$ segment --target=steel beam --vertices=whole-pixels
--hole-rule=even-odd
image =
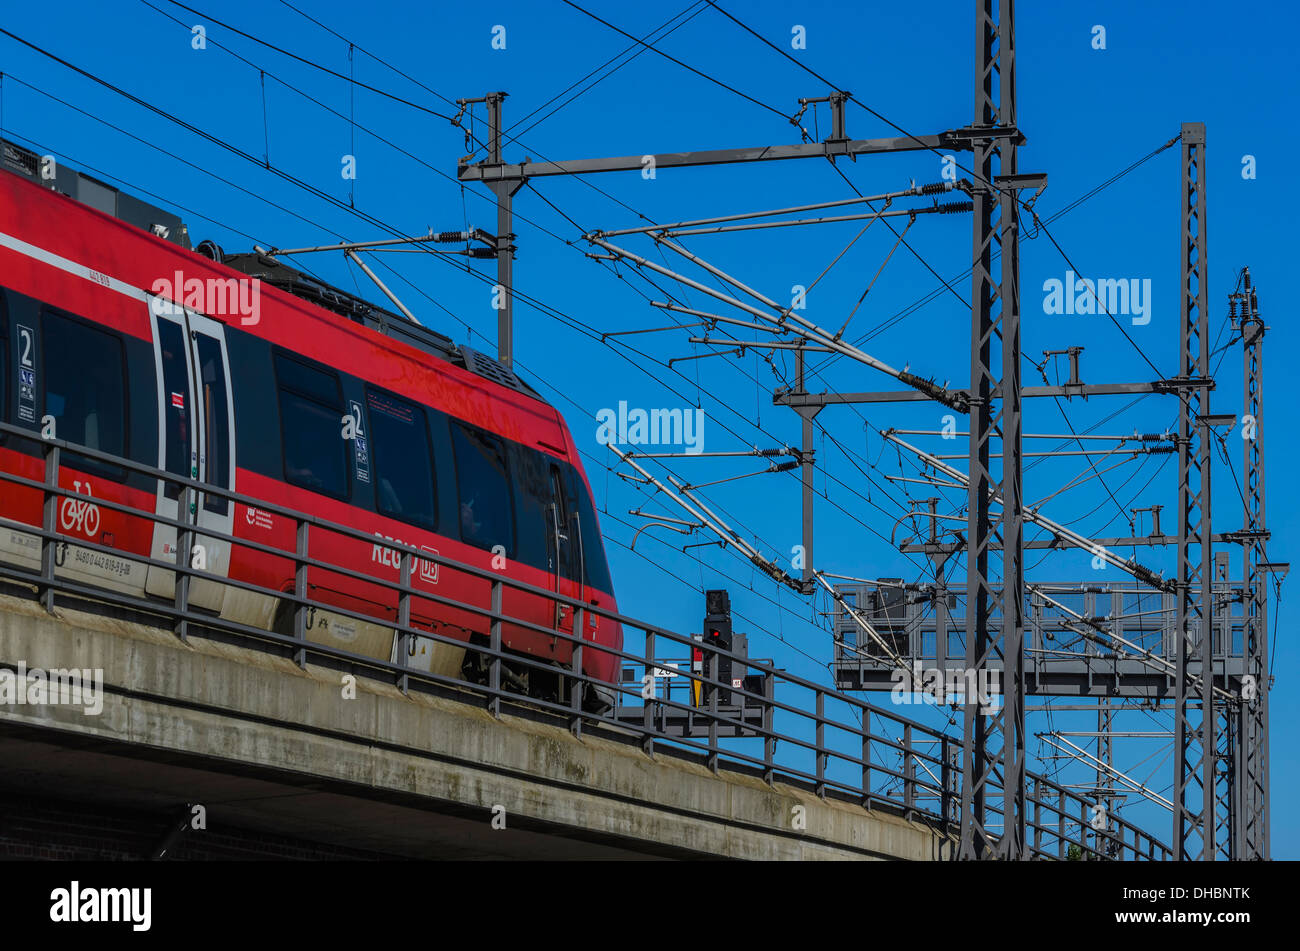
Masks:
[[[977,697],[968,697],[964,707],[963,776],[958,857],[965,859],[983,858],[992,850],[999,858],[1018,859],[1025,855],[1023,655],[1023,522],[1021,483],[1021,434],[1017,204],[1017,189],[994,190],[991,185],[1001,173],[1016,175],[1014,0],[977,0],[975,110],[972,141],[974,174],[971,309],[970,417],[967,557],[966,669],[979,679],[999,661],[1006,667],[1002,705],[989,716],[981,712]],[[994,493],[1003,499],[1003,583],[995,587],[989,573],[989,551],[995,528],[990,519],[990,499]],[[989,827],[986,798],[993,782],[1002,784],[1001,834],[995,837]],[[996,478],[990,468],[990,444],[1000,429],[1005,458]],[[1001,245],[1002,271],[996,277],[992,265],[995,242]],[[993,337],[1000,336],[1001,366],[993,364]],[[1001,616],[1000,628],[989,623],[996,611]]]
[[[1268,577],[1264,542],[1267,537],[1263,456],[1262,374],[1264,325],[1259,315],[1256,293],[1247,268],[1243,273],[1244,289],[1240,327],[1243,344],[1243,410],[1250,422],[1250,438],[1243,439],[1245,486],[1243,534],[1243,558],[1245,577],[1244,633],[1247,682],[1243,680],[1241,708],[1239,798],[1239,859],[1267,860],[1271,858],[1269,823],[1269,706],[1270,676],[1268,650],[1267,591]]]
[[[924,150],[960,150],[968,147],[966,137],[957,130],[930,135],[843,141],[829,140],[823,142],[667,153],[651,153],[601,158],[504,164],[485,162],[470,165],[464,159],[457,170],[460,181],[481,181],[487,183],[500,180],[514,180],[538,177],[643,170],[652,158],[655,170],[738,163],[902,152]]]
[[[801,540],[803,561],[802,584],[811,592],[815,584],[814,551],[814,479],[815,470],[814,419],[821,407],[805,407],[797,410],[801,420],[801,442],[800,459],[802,494],[802,536]],[[802,390],[805,383],[806,353],[801,349],[796,354],[796,385]]]
[[[1179,483],[1180,489],[1176,626],[1176,677],[1173,847],[1175,860],[1212,859],[1215,854],[1215,715],[1211,676],[1200,677],[1201,689],[1196,689],[1194,671],[1208,672],[1212,666],[1212,640],[1210,584],[1212,576],[1212,541],[1210,533],[1210,431],[1202,417],[1209,413],[1209,386],[1195,386],[1185,390],[1179,424]],[[1207,305],[1205,150],[1205,129],[1203,123],[1184,123],[1181,136],[1181,246],[1180,377],[1194,382],[1207,380],[1210,344]]]
[[[1137,537],[1104,537],[1090,538],[1091,542],[1108,550],[1127,547],[1142,546],[1161,546],[1178,544],[1178,537],[1168,535],[1154,535]],[[959,543],[940,543],[925,542],[900,545],[898,550],[903,553],[949,553],[964,549],[966,545]],[[1059,538],[1053,537],[1028,540],[1023,542],[1023,548],[1037,550],[1069,547],[1069,543]],[[1213,534],[1212,539],[1216,544],[1235,541],[1234,535],[1226,534]],[[989,546],[991,550],[1000,550],[1003,546],[995,539]]]
[[[888,391],[814,394],[780,389],[774,392],[773,403],[792,407],[840,404],[878,403],[929,401],[933,397],[917,391]],[[1162,382],[1151,382],[1021,387],[1020,398],[1060,397],[1159,393],[1172,394],[1177,390],[1164,386]],[[949,393],[956,397],[969,397],[969,391],[949,389]]]
[[[1001,484],[1003,556],[1001,597],[1002,601],[1002,653],[1004,657],[1004,691],[1002,708],[1003,830],[999,853],[1002,859],[1019,859],[1030,854],[1026,849],[1025,781],[1026,777],[1024,611],[1025,605],[1023,547],[1025,520],[1023,506],[1023,440],[1019,263],[1019,188],[1038,185],[1036,179],[1018,174],[1017,139],[1012,137],[1002,143],[998,182],[1003,188],[1000,197],[1001,251],[1000,324],[1002,371],[1000,384],[1002,444]],[[1000,83],[999,126],[1013,129],[1017,127],[1014,0],[1001,0],[998,30],[998,66]]]
[[[479,98],[456,100],[462,110],[477,103],[486,104],[488,116],[487,157],[481,166],[497,170],[499,174],[478,179],[489,185],[497,200],[497,231],[494,244],[497,263],[497,285],[494,289],[493,303],[498,312],[498,331],[497,360],[509,368],[513,362],[513,262],[515,250],[513,227],[512,200],[514,195],[524,184],[524,177],[508,170],[518,166],[505,166],[502,161],[503,125],[503,101],[508,94],[504,92],[495,92]]]
[[[1115,784],[1115,772],[1113,754],[1113,709],[1109,697],[1104,697],[1098,704],[1096,791],[1097,802],[1102,809],[1100,816],[1101,822],[1094,826],[1096,830],[1096,847],[1099,852],[1107,853],[1112,844],[1113,826],[1111,818],[1115,811],[1117,798]]]

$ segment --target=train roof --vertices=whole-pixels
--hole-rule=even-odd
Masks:
[[[273,257],[257,252],[226,254],[218,245],[206,240],[193,250],[187,227],[181,218],[72,168],[53,162],[25,147],[0,138],[0,167],[90,206],[181,247],[198,253],[279,289],[499,385],[546,403],[539,393],[517,376],[512,369],[486,354],[455,343],[451,338],[287,265]]]
[[[505,387],[540,400],[541,396],[508,367],[488,355],[463,345],[457,345],[451,338],[357,296],[289,266],[276,258],[258,252],[227,254],[210,242],[203,242],[197,250],[231,268],[378,332]]]
[[[114,217],[188,250],[192,248],[187,228],[180,217],[120,191],[115,187],[55,161],[53,156],[42,156],[33,151],[0,138],[0,167]]]

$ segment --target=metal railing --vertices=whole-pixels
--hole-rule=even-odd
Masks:
[[[961,740],[888,710],[779,669],[771,663],[701,644],[694,638],[384,537],[382,547],[399,553],[397,580],[317,559],[315,542],[324,533],[375,545],[376,535],[134,462],[0,423],[4,446],[15,449],[15,440],[39,447],[45,464],[42,481],[0,471],[0,492],[12,484],[42,493],[42,525],[0,519],[0,524],[40,540],[40,570],[0,562],[0,578],[33,587],[46,610],[53,611],[55,592],[130,609],[165,621],[178,637],[236,636],[244,645],[291,656],[303,667],[312,659],[397,685],[402,690],[438,690],[487,707],[494,716],[520,703],[557,719],[578,736],[591,726],[636,743],[649,755],[661,750],[699,759],[715,772],[722,767],[755,773],[767,781],[807,786],[818,795],[857,802],[867,809],[885,807],[933,826],[938,836],[954,836],[961,793]],[[88,497],[58,485],[63,452],[179,486],[178,518],[171,518],[95,495],[94,506],[177,530],[176,560],[160,560],[58,532],[58,508],[64,498],[83,505]],[[1036,858],[1168,859],[1169,848],[1128,821],[1112,815],[1107,830],[1094,830],[1089,823],[1095,804],[1047,778],[1029,773],[1027,839]],[[171,600],[126,593],[69,578],[59,572],[55,553],[61,544],[176,573]],[[191,585],[197,579],[277,599],[292,610],[292,634],[283,634],[215,615],[191,604]],[[619,658],[619,665],[651,672],[693,648],[704,651],[701,671],[676,669],[677,676],[699,683],[703,702],[695,707],[643,683],[596,681],[583,667],[588,650]],[[195,538],[222,541],[231,549],[272,555],[293,564],[293,590],[264,587],[193,567]],[[293,522],[293,551],[196,524],[199,496],[221,498]],[[396,662],[309,640],[307,615],[313,609],[394,630]],[[311,568],[385,589],[393,597],[394,618],[377,617],[309,597],[308,574]],[[409,661],[416,638],[477,652],[486,661],[487,677],[480,683],[411,667]],[[412,584],[413,565],[422,560],[488,583],[490,594],[485,604],[470,604]],[[479,616],[487,633],[480,644],[412,625],[412,599]],[[575,635],[503,613],[506,589],[570,607]],[[558,664],[503,648],[502,626],[533,631],[573,645],[568,664]],[[567,700],[526,696],[511,687],[509,673],[523,668],[560,675],[571,685]],[[589,612],[623,626],[624,648],[592,644],[583,638]],[[661,726],[665,714],[688,714],[709,724],[705,736],[672,735]],[[583,704],[587,684],[612,692],[624,709],[593,712]],[[717,679],[718,663],[724,657],[748,672],[753,690]],[[762,711],[757,723],[720,700],[726,694]],[[1002,793],[992,781],[984,788],[993,815]],[[642,707],[640,722],[627,718],[628,706]],[[628,639],[643,645],[640,655],[628,648]]]

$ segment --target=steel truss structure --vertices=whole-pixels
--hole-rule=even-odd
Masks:
[[[1180,522],[1177,537],[1160,533],[1157,505],[1151,536],[1088,540],[1032,511],[1030,518],[1053,535],[1023,547],[1089,546],[1136,579],[1126,584],[1028,585],[1022,588],[1020,619],[1029,618],[1027,653],[1021,669],[1024,694],[1098,697],[1098,768],[1097,797],[1099,804],[1114,797],[1109,761],[1113,712],[1107,698],[1172,701],[1175,781],[1168,807],[1173,817],[1174,858],[1269,860],[1268,584],[1286,574],[1289,564],[1268,560],[1263,460],[1263,323],[1249,269],[1243,269],[1238,291],[1229,296],[1229,317],[1243,345],[1243,529],[1215,534],[1211,527],[1211,473],[1218,430],[1238,422],[1237,415],[1210,412],[1209,335],[1205,269],[1204,126],[1183,126],[1183,288],[1179,376],[1149,389],[1179,398]],[[959,669],[961,659],[949,652],[950,604],[967,601],[964,590],[947,584],[937,569],[935,583],[905,584],[900,578],[836,585],[836,686],[851,690],[890,689],[897,660],[938,670]],[[1166,583],[1134,560],[1123,561],[1111,553],[1115,547],[1177,545],[1177,576]],[[931,500],[931,537],[924,541],[905,540],[899,550],[926,553],[939,565],[962,546],[939,542]],[[963,474],[888,432],[886,436],[940,474],[968,483]],[[859,613],[892,648],[886,659],[874,645],[856,639]],[[1240,544],[1244,558],[1241,583],[1231,581],[1229,547]],[[1065,651],[1053,644],[1070,635],[1081,645]],[[1079,611],[1061,603],[1067,591],[1081,599]],[[1160,607],[1138,609],[1154,598]],[[964,618],[969,637],[971,609]],[[1003,675],[1009,689],[1015,677]]]
[[[1269,536],[1266,524],[1263,441],[1263,339],[1265,331],[1249,269],[1243,269],[1244,292],[1230,296],[1230,317],[1236,318],[1237,304],[1241,306],[1238,325],[1243,344],[1243,420],[1253,428],[1253,438],[1243,440],[1244,470],[1243,527],[1241,535],[1244,568],[1245,670],[1235,745],[1230,748],[1234,777],[1233,820],[1230,832],[1233,857],[1267,860],[1271,858],[1269,828],[1269,694],[1271,689],[1268,624],[1268,586],[1271,575],[1284,575],[1286,567],[1267,561],[1265,543]]]
[[[796,579],[763,557],[675,478],[671,489],[634,464],[639,480],[689,512],[691,526],[715,531],[777,581],[806,594],[826,589],[842,616],[897,669],[907,661],[813,564],[814,419],[827,405],[931,400],[969,415],[968,471],[942,467],[967,492],[965,535],[957,545],[912,546],[930,555],[941,586],[947,556],[966,548],[963,667],[974,676],[999,675],[1003,703],[990,717],[967,699],[960,756],[961,792],[957,811],[958,857],[1018,859],[1036,852],[1037,819],[1026,815],[1025,698],[1027,694],[1025,549],[1063,544],[1103,549],[1103,558],[1176,603],[1176,636],[1156,678],[1172,689],[1176,700],[1175,854],[1179,858],[1212,857],[1217,851],[1261,857],[1267,854],[1267,657],[1262,457],[1257,441],[1247,446],[1250,494],[1241,537],[1210,533],[1210,467],[1214,428],[1226,420],[1210,415],[1203,125],[1183,125],[1182,293],[1179,376],[1169,380],[1084,384],[1077,376],[1077,349],[1070,352],[1073,371],[1065,386],[1021,386],[1019,246],[1023,189],[1043,190],[1047,176],[1019,172],[1017,149],[1025,141],[1016,121],[1015,0],[975,0],[975,113],[970,127],[928,135],[862,140],[848,138],[844,111],[851,94],[838,89],[823,99],[832,110],[831,132],[822,142],[558,161],[509,163],[502,157],[504,92],[458,101],[464,110],[479,102],[487,107],[490,135],[487,159],[458,165],[459,181],[483,183],[495,192],[498,204],[499,360],[509,365],[513,345],[511,197],[532,178],[641,170],[652,157],[656,169],[929,150],[970,152],[969,205],[863,213],[757,224],[739,221],[855,203],[851,200],[587,234],[593,258],[623,262],[672,278],[744,312],[744,320],[656,301],[657,307],[773,335],[759,343],[705,336],[691,340],[740,352],[750,347],[795,350],[795,385],[777,390],[773,400],[801,416],[801,442],[794,460],[802,475],[802,575]],[[893,368],[781,306],[669,239],[747,229],[958,210],[973,212],[969,388],[955,389]],[[1159,392],[1179,398],[1181,423],[1173,449],[1179,453],[1181,493],[1178,534],[1137,543],[1178,543],[1178,577],[1169,580],[1108,550],[1122,539],[1086,539],[1026,508],[1023,496],[1023,399]],[[1227,679],[1216,673],[1211,639],[1213,544],[1239,540],[1247,549],[1245,588],[1250,604],[1244,674],[1259,682],[1259,700],[1246,706],[1227,694]],[[806,353],[843,355],[892,376],[909,388],[895,391],[815,394],[806,391]],[[610,242],[609,237],[645,234],[735,289],[725,295]],[[1259,420],[1258,330],[1252,322],[1253,351],[1248,345],[1248,403]],[[1050,529],[1053,539],[1025,542],[1026,522]],[[1108,798],[1114,786],[1099,772],[1097,797]],[[1109,733],[1110,715],[1100,715],[1099,724]],[[1117,667],[1113,684],[1126,682]]]
[[[1215,712],[1209,677],[1204,677],[1199,692],[1193,684],[1194,671],[1208,671],[1211,666],[1210,610],[1199,592],[1211,579],[1213,551],[1210,535],[1211,476],[1211,435],[1207,430],[1211,387],[1208,364],[1210,345],[1207,300],[1205,153],[1205,131],[1201,124],[1184,124],[1182,132],[1182,257],[1179,379],[1186,384],[1179,420],[1179,477],[1180,493],[1177,556],[1177,700],[1175,708],[1174,819],[1174,854],[1176,859],[1210,857],[1214,854],[1215,768]]]
[[[988,574],[988,556],[995,529],[989,518],[989,495],[992,490],[1011,502],[1002,510],[1002,532],[1012,543],[1004,550],[1003,575],[1020,591],[1023,572],[1021,496],[1018,205],[1020,187],[1044,187],[1045,176],[1018,176],[1015,150],[1023,137],[1015,125],[1014,0],[976,0],[975,116],[972,126],[935,135],[871,140],[848,140],[843,112],[848,94],[838,90],[828,98],[833,117],[831,133],[824,142],[654,155],[656,168],[841,156],[940,148],[969,150],[973,157],[974,262],[971,295],[971,389],[958,400],[924,380],[905,380],[923,395],[972,414],[970,554],[968,581],[979,602],[968,623],[969,665],[988,670],[1008,657],[1014,670],[1022,653],[1023,624],[1015,614],[994,630],[989,627],[996,596]],[[1024,854],[1024,708],[1019,675],[1010,677],[1008,704],[992,723],[968,709],[962,757],[961,857],[983,857],[995,842],[998,856],[1015,859]],[[509,364],[512,346],[510,201],[516,190],[533,177],[643,169],[645,155],[557,162],[505,163],[501,156],[503,92],[461,102],[462,108],[481,101],[489,108],[490,157],[479,163],[462,162],[457,172],[461,181],[481,181],[493,189],[498,199],[498,280],[504,292],[499,321],[499,360]],[[811,593],[818,581],[813,565],[813,418],[822,407],[808,403],[795,407],[802,419],[803,545],[806,560],[801,589]],[[1007,833],[992,837],[985,828],[985,795],[994,776],[1004,792],[1000,811],[1007,817]],[[1004,460],[996,478],[990,470],[990,443],[999,429],[1010,460]],[[798,348],[796,382],[803,396],[805,348]],[[1001,276],[992,271],[996,245],[1001,255]],[[996,363],[992,349],[995,337],[1001,340]]]
[[[1018,147],[1013,0],[983,0],[976,12],[976,90],[974,126],[982,132],[973,142],[975,170],[984,185],[975,192],[971,302],[970,414],[967,555],[966,669],[979,679],[1000,665],[1005,669],[1003,704],[991,717],[983,715],[974,699],[968,696],[964,711],[963,770],[960,858],[981,858],[992,847],[1002,859],[1021,859],[1025,846],[1025,750],[1024,721],[1022,441],[1019,266],[1017,192],[1008,186],[997,194],[988,183],[1016,180]],[[1002,586],[996,590],[989,572],[990,545],[996,530],[990,518],[990,496],[995,492],[1002,501]],[[994,838],[987,826],[985,790],[994,774],[1000,772],[1003,792],[1001,835]],[[991,442],[1000,431],[1003,455],[998,476],[991,469]],[[994,243],[1001,252],[1001,279],[993,271]],[[1000,359],[994,357],[995,338],[999,341]],[[1002,624],[990,623],[996,612]]]

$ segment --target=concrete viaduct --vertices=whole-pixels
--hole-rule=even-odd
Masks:
[[[0,795],[38,810],[43,802],[70,803],[95,815],[130,815],[157,829],[153,857],[204,856],[203,842],[224,837],[257,854],[259,841],[307,843],[304,854],[433,859],[493,858],[508,859],[718,858],[760,860],[949,858],[952,841],[925,820],[828,796],[721,765],[716,774],[689,752],[659,748],[649,756],[635,736],[595,724],[579,737],[535,710],[509,706],[495,719],[472,694],[409,692],[368,677],[345,679],[344,672],[295,662],[206,637],[181,641],[168,631],[98,605],[93,614],[60,604],[53,615],[27,598],[0,594],[0,668],[103,670],[102,709],[95,715],[73,704],[0,702]],[[41,855],[41,834],[29,823],[26,854]],[[98,825],[92,818],[81,838],[96,839]],[[0,806],[0,851],[7,832]]]

